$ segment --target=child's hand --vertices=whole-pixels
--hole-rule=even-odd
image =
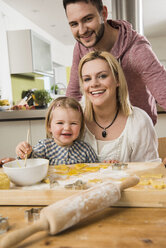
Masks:
[[[24,160],[26,153],[28,158],[29,157],[32,151],[32,149],[31,145],[26,142],[22,142],[18,144],[16,148],[16,152],[17,156],[21,158],[22,160],[23,158]]]

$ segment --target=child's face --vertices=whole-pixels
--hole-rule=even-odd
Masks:
[[[74,142],[73,141],[77,139],[79,135],[81,126],[81,113],[80,113],[77,111],[70,108],[56,107],[53,111],[53,115],[50,127],[50,132],[51,132],[55,142],[59,145],[62,146],[70,145]]]

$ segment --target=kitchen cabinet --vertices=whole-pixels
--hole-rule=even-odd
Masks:
[[[21,121],[8,121],[0,122],[0,138],[1,142],[0,147],[0,158],[7,157],[16,157],[15,149],[19,142],[27,140],[26,139],[28,129],[30,129],[30,143],[32,146],[36,144],[40,138],[41,139],[42,139],[46,137],[45,132],[45,121],[43,120],[25,120]]]
[[[0,135],[1,139],[0,150],[0,158],[7,157],[14,157],[16,156],[15,151],[16,145],[21,141],[26,140],[26,134],[29,127],[29,121],[12,121],[8,122],[0,122]]]
[[[51,46],[49,42],[39,35],[31,30],[17,30],[15,31],[7,31],[8,49],[9,54],[10,72],[12,74],[22,74],[30,76],[38,75],[44,75],[53,76],[53,71],[51,53]]]
[[[31,120],[30,123],[31,139],[31,144],[33,145],[37,144],[37,142],[41,139],[47,138],[46,137],[45,122],[45,120]]]

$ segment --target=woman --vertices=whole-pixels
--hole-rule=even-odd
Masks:
[[[99,161],[108,160],[106,161],[114,160],[126,162],[145,161],[160,161],[157,148],[158,148],[157,137],[150,117],[142,110],[131,105],[129,99],[126,81],[124,74],[120,65],[114,57],[109,52],[103,52],[93,51],[84,56],[81,60],[79,66],[79,75],[81,88],[85,97],[85,113],[86,127],[84,136],[84,140],[92,146],[98,156]]]

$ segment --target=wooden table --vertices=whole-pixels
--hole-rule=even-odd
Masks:
[[[17,248],[38,248],[42,247],[63,248],[145,248],[149,247],[152,248],[166,248],[166,208],[129,208],[113,207],[105,210],[94,216],[83,221],[79,224],[55,236],[51,236],[44,232],[37,233],[27,239],[18,245]],[[27,224],[24,218],[24,211],[31,208],[31,206],[0,206],[0,215],[9,218],[10,230],[11,231],[24,227]],[[1,234],[0,239],[5,235],[6,234]]]

